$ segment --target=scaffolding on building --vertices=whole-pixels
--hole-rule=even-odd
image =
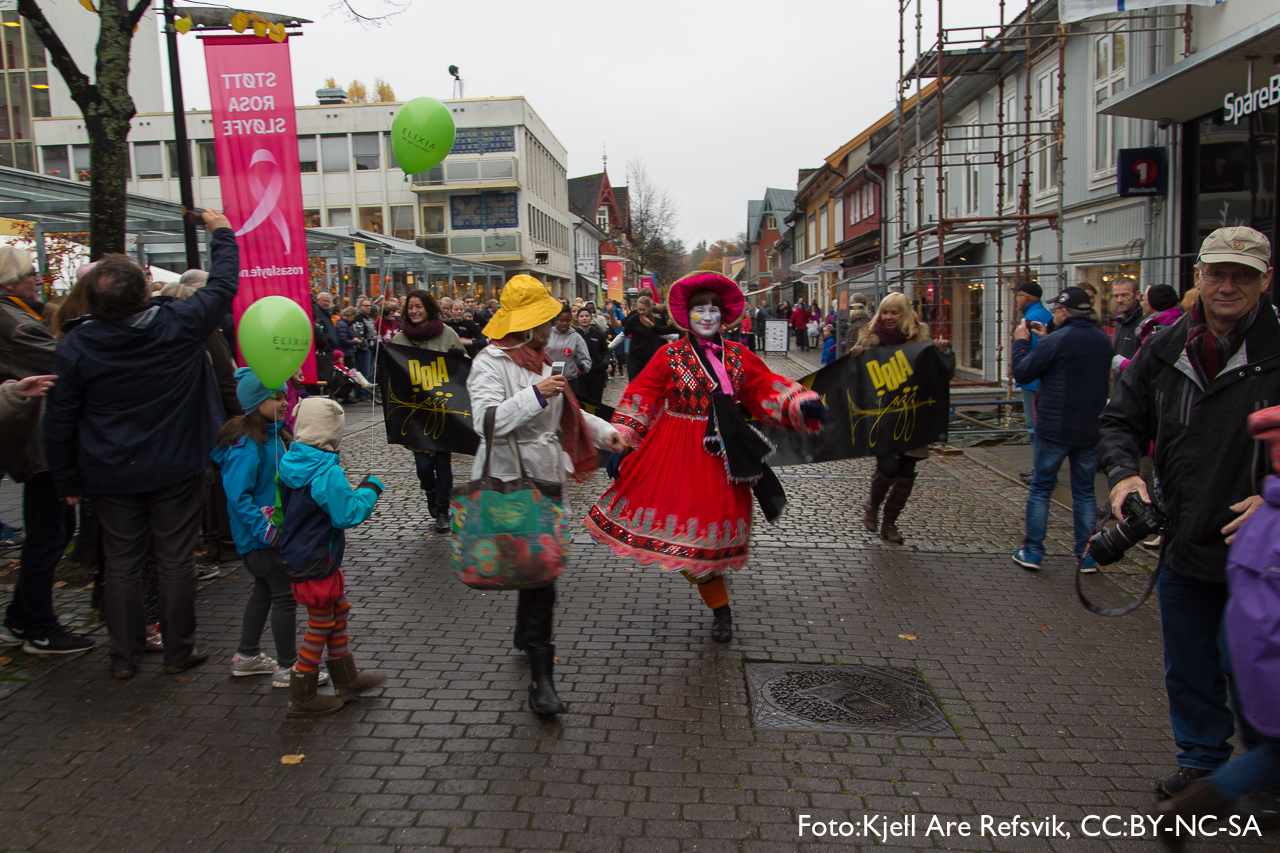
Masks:
[[[1010,16],[1013,0],[998,0],[994,25],[946,27],[942,0],[936,0],[936,31],[925,37],[925,0],[899,0],[899,57],[896,194],[898,286],[922,304],[924,320],[934,319],[923,298],[927,281],[934,284],[935,301],[947,283],[949,242],[954,252],[957,236],[995,245],[995,265],[956,267],[956,278],[1000,289],[995,303],[997,328],[1005,328],[1005,316],[1012,316],[1012,285],[1020,281],[1053,279],[1057,290],[1067,285],[1063,239],[1064,191],[1064,127],[1067,93],[1065,56],[1068,38],[1078,30],[1058,20],[1058,2],[1027,0],[1018,14]],[[1131,13],[1105,21],[1104,28],[1126,33],[1182,31],[1185,49],[1190,49],[1191,15],[1189,10],[1171,16],[1182,23],[1168,26],[1169,12]],[[949,124],[949,100],[968,103],[994,90],[995,120],[984,120],[980,109],[976,121]],[[994,167],[996,178],[994,209],[985,215],[971,201],[977,198],[981,166]],[[1051,265],[1032,260],[1031,235],[1044,229],[1056,235],[1057,253]],[[1031,69],[1056,54],[1056,72],[1048,92],[1034,92]],[[964,209],[956,209],[949,176],[962,169]],[[925,188],[931,175],[937,213],[925,221]],[[1054,186],[1033,189],[1032,180],[1049,169]],[[996,335],[997,364],[1005,365],[1005,335]],[[915,29],[915,59],[908,65],[908,34]],[[1036,94],[1053,98],[1051,110],[1033,101]],[[905,105],[914,99],[914,115],[908,123]],[[927,118],[926,101],[932,96],[934,118]],[[1024,71],[1025,82],[1019,92],[1018,73]],[[994,89],[981,88],[994,77]]]

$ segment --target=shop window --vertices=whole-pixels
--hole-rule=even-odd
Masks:
[[[328,208],[327,213],[328,223],[330,227],[350,227],[353,221],[350,208]]]
[[[362,230],[380,234],[385,232],[383,210],[381,206],[371,206],[369,207],[359,207],[359,213],[360,229]]]
[[[1142,285],[1141,274],[1141,263],[1126,263],[1083,266],[1076,267],[1076,286],[1083,287],[1090,286],[1097,294],[1094,304],[1104,331],[1114,338],[1114,318],[1116,311],[1112,290],[1115,282],[1122,278],[1128,278],[1136,282],[1140,294]]]
[[[428,235],[445,233],[444,204],[423,204],[421,208],[423,233]]]
[[[136,142],[134,146],[134,155],[136,174],[140,180],[163,179],[163,156],[160,142]]]
[[[380,166],[380,141],[378,133],[353,133],[352,138],[353,157],[356,171],[378,170]]]
[[[413,205],[391,205],[389,209],[390,217],[391,235],[401,239],[411,240],[414,236]]]
[[[211,139],[205,140],[196,140],[196,150],[200,177],[218,177],[218,165],[215,142]]]
[[[318,149],[316,136],[301,136],[298,139],[299,167],[300,173],[316,173],[318,169]]]
[[[327,173],[350,171],[350,162],[347,135],[325,135],[320,137],[322,170]]]
[[[319,209],[303,209],[304,228],[317,228],[321,227],[321,213]]]
[[[54,146],[41,146],[41,154],[44,174],[64,178],[70,177],[71,173],[67,146],[62,145]]]
[[[1107,33],[1097,38],[1094,43],[1093,107],[1090,112],[1094,126],[1092,165],[1095,179],[1114,174],[1118,150],[1126,145],[1128,120],[1124,118],[1100,115],[1096,111],[1100,105],[1126,88],[1127,80],[1127,50],[1125,33]]]

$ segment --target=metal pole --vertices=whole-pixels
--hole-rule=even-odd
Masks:
[[[175,140],[177,152],[179,189],[183,215],[183,228],[186,262],[188,269],[201,269],[201,262],[196,226],[184,216],[193,208],[194,202],[189,144],[185,123],[185,115],[178,55],[177,38],[178,33],[174,27],[175,12],[172,0],[164,0],[164,16],[169,68]]]

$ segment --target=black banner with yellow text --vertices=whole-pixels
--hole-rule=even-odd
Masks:
[[[479,445],[479,438],[473,427],[469,396],[466,385],[471,363],[469,358],[415,347],[384,343],[379,345],[377,375],[382,394],[387,440],[414,450],[432,452],[445,451],[474,455]]]

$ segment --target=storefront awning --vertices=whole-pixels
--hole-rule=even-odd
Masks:
[[[1266,87],[1277,70],[1272,58],[1280,54],[1280,12],[1203,49],[1105,102],[1098,111],[1102,114],[1153,120],[1188,121],[1222,108],[1224,97],[1230,93],[1243,97],[1249,91],[1250,67],[1252,63],[1252,88]]]

